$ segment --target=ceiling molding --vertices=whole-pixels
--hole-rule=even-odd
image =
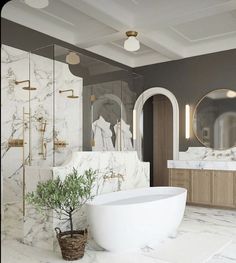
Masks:
[[[151,0],[147,1],[115,0],[49,0],[49,6],[41,10],[35,9],[25,5],[23,1],[13,0],[6,3],[2,10],[2,17],[75,45],[131,67],[141,66],[156,63],[173,60],[236,48],[236,34],[233,30],[236,23],[236,0],[198,0],[159,1]],[[126,38],[125,32],[129,30],[134,30],[138,32],[138,38],[141,44],[140,50],[133,52],[129,52],[123,49],[123,42]],[[215,19],[219,17],[222,19]]]

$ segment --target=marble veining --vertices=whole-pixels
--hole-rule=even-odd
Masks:
[[[71,173],[74,167],[81,174],[86,170],[91,169],[96,171],[96,178],[93,190],[94,195],[105,193],[149,186],[149,163],[139,161],[136,152],[122,152],[115,151],[111,152],[74,152],[71,156],[63,165],[55,167],[48,167],[26,166],[25,170],[26,174],[26,192],[34,191],[38,182],[59,176],[63,180],[67,174]],[[63,221],[59,221],[55,217],[51,220],[52,214],[43,217],[36,212],[33,208],[27,205],[26,208],[26,214],[24,218],[24,242],[33,246],[50,249],[58,250],[57,241],[54,234],[54,228],[59,227],[63,230],[68,230],[68,222]],[[74,214],[74,226],[77,228],[83,228],[87,227],[87,223],[85,209],[82,210]]]
[[[67,64],[55,61],[53,68],[53,60],[34,54],[30,54],[24,51],[4,45],[1,46],[1,60],[2,64],[1,73],[1,82],[2,86],[1,99],[1,108],[2,112],[1,127],[1,170],[3,177],[3,203],[21,202],[23,197],[22,194],[22,175],[23,153],[22,148],[18,147],[8,147],[8,139],[22,139],[24,130],[25,140],[24,149],[25,153],[24,159],[28,161],[29,149],[29,144],[32,158],[32,165],[48,167],[53,165],[53,157],[56,165],[60,165],[70,155],[72,151],[82,151],[82,79],[71,74]],[[66,141],[66,147],[58,148],[53,152],[53,119],[55,122],[55,130],[56,140],[62,140]],[[74,100],[69,99],[65,96],[59,93],[59,89],[70,89],[74,89],[79,98]],[[15,81],[27,80],[30,78],[31,86],[38,88],[30,92],[30,97],[28,92],[22,89],[24,84],[15,85]],[[41,150],[42,140],[40,130],[40,120],[46,121],[46,129],[44,135],[43,141],[45,153],[45,158],[40,154]],[[28,115],[25,115],[25,121],[23,125],[23,107],[26,113],[29,111],[29,102],[31,111],[31,140],[29,136],[29,120]],[[55,99],[55,116],[53,116],[53,96]]]
[[[236,262],[236,211],[230,210],[223,210],[208,208],[187,206],[186,209],[184,218],[176,235],[167,240],[178,240],[178,237],[186,234],[209,233],[220,236],[229,238],[233,241],[220,252],[216,253],[206,262],[211,263],[231,263]],[[103,251],[90,244],[86,247],[85,257],[77,262],[84,263],[134,263],[132,262],[141,263],[174,263],[158,258],[158,249],[154,248],[146,247],[140,250],[121,253],[114,253]],[[55,263],[64,262],[59,252],[54,252],[38,248],[25,245],[14,239],[8,239],[3,241],[2,250],[2,259],[4,263],[10,263],[14,262],[23,263]],[[176,252],[169,250],[170,254]],[[186,238],[186,246],[188,242]],[[201,263],[205,262],[197,262]]]
[[[236,147],[226,150],[222,151],[210,149],[211,148],[201,147],[189,147],[187,151],[185,152],[180,152],[179,155],[179,160],[168,160],[167,164],[168,168],[187,169],[196,169],[217,170],[225,170],[236,171]]]

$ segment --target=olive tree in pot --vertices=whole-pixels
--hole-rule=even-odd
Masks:
[[[55,179],[51,179],[43,182],[39,182],[35,191],[27,194],[26,199],[28,203],[34,206],[38,211],[43,213],[49,210],[53,210],[59,219],[65,219],[69,221],[70,231],[63,232],[57,227],[55,228],[63,259],[68,260],[76,260],[83,257],[84,253],[85,245],[87,241],[87,230],[74,230],[73,225],[73,214],[80,209],[87,201],[93,199],[92,190],[95,179],[96,172],[90,169],[85,171],[83,175],[79,175],[77,170],[73,167],[73,171],[69,174],[66,177],[63,181],[58,177]]]

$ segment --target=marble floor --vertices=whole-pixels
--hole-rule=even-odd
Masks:
[[[226,210],[212,209],[200,207],[187,206],[186,209],[184,218],[180,226],[176,237],[172,237],[172,239],[176,239],[186,234],[197,234],[195,235],[206,233],[212,234],[230,240],[220,252],[216,251],[212,257],[206,261],[198,262],[193,258],[188,263],[202,263],[206,262],[211,263],[236,263],[236,210]],[[11,234],[8,238],[7,234],[5,238],[2,242],[1,262],[6,263],[54,263],[65,262],[59,254],[49,251],[31,247],[23,244],[17,239],[13,239]],[[135,252],[129,252],[117,254],[103,251],[98,251],[87,248],[83,259],[72,262],[91,263],[160,263],[174,263],[178,261],[168,261],[158,258],[158,249],[155,254],[155,249],[147,247]],[[169,253],[174,255],[175,251],[169,251]],[[188,240],[186,238],[186,248],[188,244]]]

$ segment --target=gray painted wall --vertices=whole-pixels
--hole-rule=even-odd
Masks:
[[[137,73],[143,75],[144,79],[144,90],[153,87],[162,87],[171,91],[176,97],[179,104],[180,112],[180,150],[185,151],[190,146],[202,146],[191,132],[191,140],[185,140],[185,104],[190,104],[193,115],[194,108],[199,100],[207,93],[213,90],[222,88],[236,90],[236,49],[226,51],[215,53],[179,60],[145,66],[133,69]],[[150,113],[151,107],[146,107],[147,110],[144,113],[144,118],[148,118],[153,115]],[[150,130],[150,128],[147,124],[144,128]],[[150,101],[146,103],[152,103]]]

